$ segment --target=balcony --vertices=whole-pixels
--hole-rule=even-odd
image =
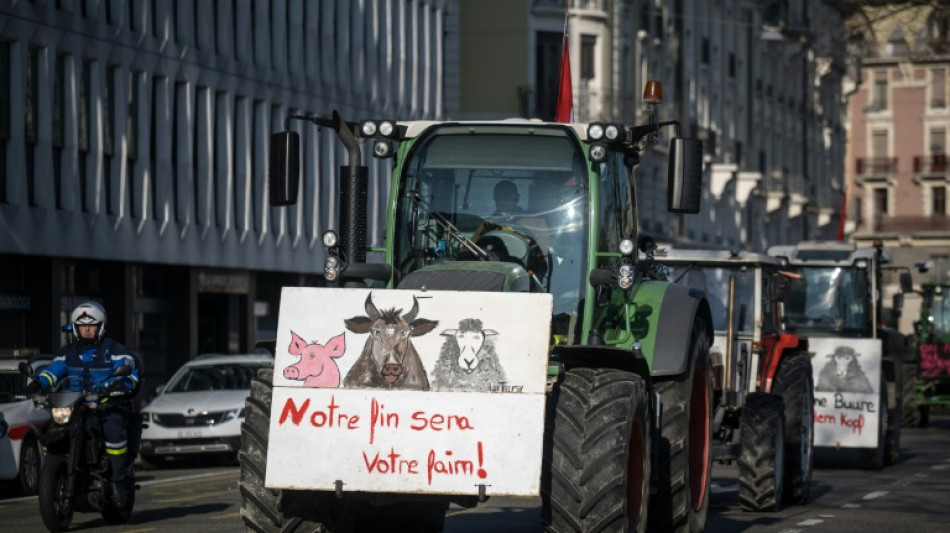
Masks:
[[[867,157],[856,159],[856,174],[859,176],[866,176],[890,174],[896,174],[898,159],[897,157]]]
[[[929,156],[915,156],[913,159],[913,172],[916,174],[928,174],[947,173],[950,168],[948,168],[948,159],[946,154],[933,154]]]
[[[913,215],[902,215],[904,216],[878,217],[870,225],[866,221],[860,225],[861,229],[875,233],[890,233],[905,234],[919,232],[946,232],[950,231],[950,216],[942,215],[927,216]]]

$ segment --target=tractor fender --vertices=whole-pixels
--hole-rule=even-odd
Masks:
[[[706,334],[711,345],[713,341],[713,329],[710,308],[704,292],[678,284],[669,284],[663,296],[656,327],[656,335],[654,340],[653,365],[652,376],[657,377],[668,377],[682,375],[688,368],[688,357],[694,317],[698,317],[706,322]]]
[[[652,390],[650,370],[647,360],[643,353],[637,348],[624,348],[609,346],[577,345],[562,345],[553,347],[551,360],[562,363],[565,369],[578,368],[611,368],[631,372],[643,378],[648,391]]]

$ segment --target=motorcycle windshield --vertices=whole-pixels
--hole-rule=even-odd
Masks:
[[[50,393],[49,398],[52,407],[64,407],[71,406],[78,402],[82,397],[82,393],[79,391],[60,391]]]
[[[536,275],[538,282],[533,289],[549,292],[554,296],[554,332],[571,317],[577,317],[585,283],[588,230],[588,190],[586,165],[582,147],[571,130],[565,126],[530,124],[453,124],[432,128],[415,142],[402,169],[396,206],[394,263],[402,276],[431,264],[446,262],[479,260],[470,245],[481,236],[494,237],[494,248],[506,246],[501,260],[515,262]],[[537,256],[535,249],[545,258],[542,265],[531,263]]]

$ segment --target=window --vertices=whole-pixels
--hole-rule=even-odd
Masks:
[[[92,73],[94,62],[90,61],[84,61],[79,92],[78,142],[79,156],[78,165],[81,208],[84,213],[91,207],[87,199],[90,186],[88,179],[88,165],[90,150],[90,135],[94,134],[94,130],[91,126],[92,117],[91,113],[92,109],[90,100],[93,96],[91,90]]]
[[[581,36],[581,78],[584,80],[591,80],[595,78],[595,60],[596,36],[588,35]]]
[[[112,171],[114,159],[113,131],[115,83],[118,68],[112,66],[107,67],[105,84],[103,86],[103,104],[102,138],[103,162],[103,178],[105,198],[105,210],[107,214],[114,214],[114,202],[112,194],[113,189],[112,176]]]
[[[728,56],[728,74],[729,78],[736,78],[736,58],[734,53],[730,52]]]
[[[874,189],[874,212],[876,217],[880,218],[887,217],[889,212],[888,209],[888,189],[884,188]]]
[[[875,72],[875,76],[873,90],[873,98],[872,103],[877,111],[888,110],[888,92],[887,71]]]
[[[876,130],[872,132],[872,156],[876,158],[883,158],[887,157],[888,151],[888,134],[887,130]]]
[[[931,188],[931,203],[932,215],[938,216],[942,216],[946,214],[946,187],[941,186]]]
[[[942,109],[946,107],[946,70],[942,68],[932,70],[931,98],[930,105],[931,108]]]
[[[708,37],[703,37],[701,43],[701,63],[708,65],[710,61],[710,46]]]
[[[39,77],[39,66],[44,50],[40,48],[33,48],[30,53],[30,58],[27,64],[24,114],[25,113],[24,131],[26,144],[26,172],[28,205],[36,207],[35,186],[35,155],[38,138],[38,88],[41,81]]]
[[[136,202],[136,192],[135,165],[137,157],[138,127],[139,122],[137,114],[139,95],[139,82],[142,73],[132,71],[129,76],[129,83],[127,109],[126,123],[127,175],[128,175],[129,211],[130,217],[135,218],[138,214],[138,206]]]
[[[52,113],[53,174],[55,203],[57,209],[62,209],[62,162],[64,143],[64,134],[65,96],[64,87],[66,83],[66,65],[68,56],[58,54],[53,78],[52,91],[53,102]]]

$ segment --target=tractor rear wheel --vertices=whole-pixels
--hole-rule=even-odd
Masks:
[[[242,425],[241,447],[238,458],[241,467],[239,484],[242,500],[240,512],[248,530],[264,533],[307,533],[319,531],[326,533],[353,533],[368,531],[383,533],[409,531],[424,533],[437,533],[443,529],[445,512],[448,506],[446,502],[413,501],[381,506],[372,505],[366,500],[348,494],[340,498],[329,492],[267,489],[264,485],[266,468],[273,383],[273,368],[260,369],[251,383],[251,395],[246,399],[245,421]]]
[[[916,364],[912,363],[904,363],[902,366],[903,377],[902,392],[902,415],[901,426],[912,428],[920,426],[920,414],[916,401],[916,389],[918,369]]]
[[[772,393],[782,398],[784,407],[784,440],[785,444],[784,457],[784,480],[783,485],[784,503],[803,504],[807,502],[810,490],[813,468],[814,400],[813,372],[809,353],[798,352],[784,355],[778,369],[772,388]]]
[[[273,382],[273,369],[267,368],[259,370],[258,375],[251,383],[251,392],[246,401],[245,420],[242,426],[241,448],[239,452],[240,472],[239,487],[242,501],[240,513],[248,529],[262,533],[279,532],[283,533],[320,531],[323,525],[312,519],[318,511],[319,494],[296,491],[267,489],[264,485],[266,467]]]
[[[783,494],[785,436],[784,407],[782,397],[774,394],[760,393],[750,393],[746,397],[740,420],[740,442],[741,450],[737,462],[739,473],[739,500],[743,511],[764,512],[772,512],[781,510],[783,499]]]
[[[542,476],[542,517],[545,530],[551,532],[609,532],[646,531],[650,471],[650,424],[648,396],[643,378],[630,372],[606,368],[579,368],[568,370],[552,392],[547,403]]]
[[[657,492],[650,499],[649,530],[682,533],[698,532],[704,529],[708,511],[711,474],[711,427],[712,381],[708,339],[706,335],[706,323],[695,317],[692,329],[687,373],[672,380],[656,383],[656,390],[661,394],[662,410],[662,425],[658,461],[654,468],[658,468]]]

